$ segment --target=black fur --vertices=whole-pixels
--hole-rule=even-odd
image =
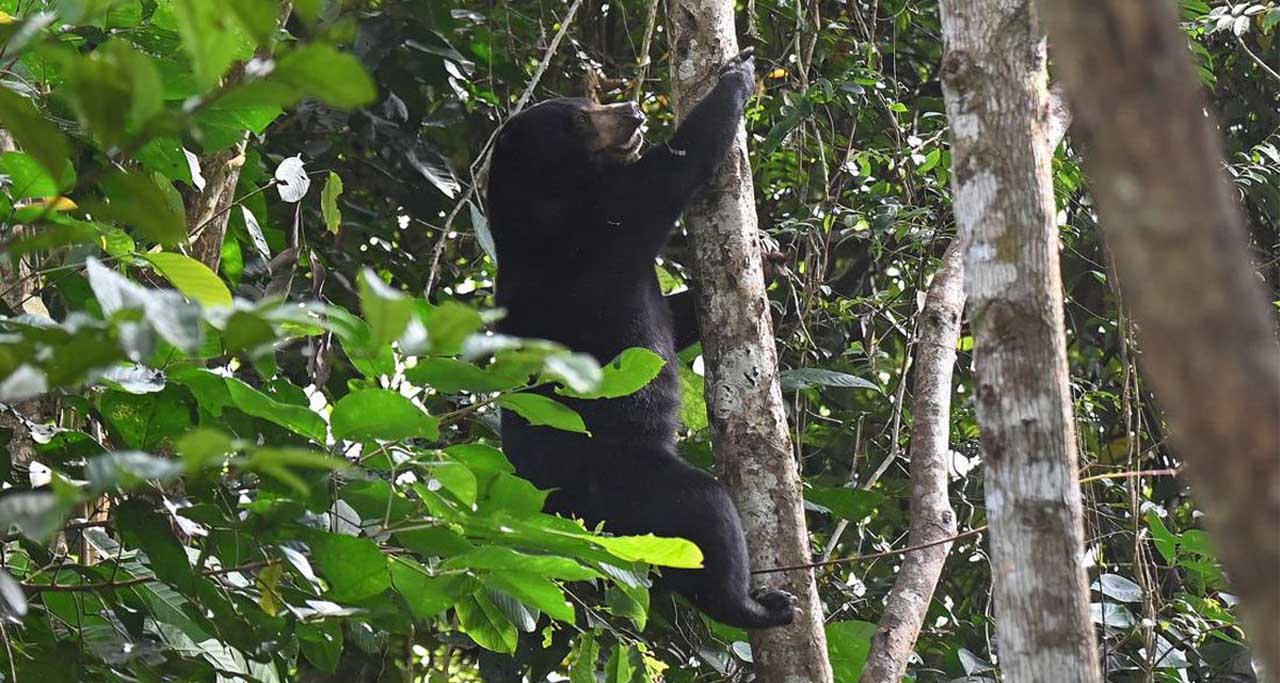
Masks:
[[[750,594],[747,551],[738,515],[724,487],[706,472],[686,464],[675,451],[679,391],[674,352],[697,338],[689,295],[670,302],[662,297],[653,262],[694,191],[711,176],[729,150],[753,85],[751,58],[744,54],[724,68],[717,84],[669,140],[632,162],[624,158],[635,147],[602,149],[586,122],[595,105],[585,100],[555,99],[534,106],[510,120],[499,135],[491,167],[488,199],[500,270],[496,298],[507,314],[499,329],[507,334],[555,340],[606,363],[627,347],[647,347],[669,361],[658,377],[643,391],[617,400],[565,401],[582,415],[592,437],[531,425],[509,412],[502,415],[503,446],[520,473],[541,488],[555,488],[548,502],[549,511],[575,515],[618,534],[648,533],[692,539],[704,552],[704,570],[664,570],[663,587],[678,591],[713,618],[739,627],[764,628],[791,623],[797,601],[784,591]],[[615,110],[627,118],[640,115],[635,108]]]

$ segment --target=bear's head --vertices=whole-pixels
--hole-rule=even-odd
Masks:
[[[509,120],[503,127],[498,137],[492,162],[492,168],[520,168],[526,172],[538,172],[556,175],[581,169],[596,172],[615,165],[628,163],[635,159],[643,142],[643,137],[640,127],[646,117],[635,102],[604,105],[582,98],[554,98],[533,106]]]

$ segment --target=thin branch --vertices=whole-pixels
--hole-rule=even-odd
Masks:
[[[428,275],[423,292],[424,296],[429,296],[438,275],[439,263],[453,222],[462,209],[477,191],[478,177],[482,177],[487,173],[493,145],[502,125],[498,125],[490,135],[477,158],[470,167],[471,183],[459,198],[448,214],[444,223],[444,229],[432,249]],[[506,118],[507,121],[522,111],[528,103],[544,75],[582,4],[582,0],[574,0],[561,21],[560,26],[539,63],[529,83]]]

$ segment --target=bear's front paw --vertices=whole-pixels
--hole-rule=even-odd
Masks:
[[[782,590],[761,590],[753,593],[753,598],[774,616],[776,625],[786,625],[792,622],[799,604],[798,598],[790,593]]]
[[[754,47],[749,47],[741,51],[727,62],[721,69],[718,76],[723,79],[727,76],[734,75],[739,75],[744,76],[749,80],[753,80],[754,76],[754,62],[753,57],[754,51]]]

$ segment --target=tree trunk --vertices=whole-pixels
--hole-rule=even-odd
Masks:
[[[1224,565],[1241,603],[1259,657],[1272,677],[1280,675],[1280,461],[1280,351],[1275,340],[1272,313],[1248,258],[1244,224],[1220,168],[1221,153],[1173,7],[1169,0],[1039,0],[1055,42],[1054,51],[1082,133],[1087,136],[1086,161],[1123,292],[1138,326],[1142,365],[1168,418],[1176,451],[1186,459],[1200,501],[1204,506]]]
[[[948,501],[947,462],[951,383],[965,298],[962,243],[957,239],[949,245],[927,293],[921,319],[914,378],[913,419],[910,452],[910,546],[928,545],[956,534],[955,516]],[[935,545],[906,555],[882,614],[880,625],[873,639],[861,683],[898,683],[904,674],[952,543]],[[1056,149],[1070,124],[1070,113],[1057,86],[1050,92],[1049,149]]]
[[[916,348],[912,428],[909,454],[911,489],[909,546],[919,546],[952,537],[956,532],[956,519],[948,498],[948,455],[952,378],[965,298],[963,252],[960,241],[951,242],[928,290],[920,321],[920,334]],[[867,661],[860,679],[861,683],[898,683],[902,680],[952,543],[947,542],[907,553],[885,605],[878,630],[873,637]]]
[[[1100,679],[1083,559],[1083,526],[1066,358],[1061,279],[1051,173],[1050,104],[1046,84],[1044,41],[1027,0],[945,0],[941,3],[945,51],[942,74],[946,105],[952,133],[955,213],[966,252],[967,290],[975,341],[976,405],[984,452],[986,505],[991,531],[991,554],[999,661],[1007,681],[1096,683]]]
[[[200,159],[202,173],[206,179],[204,188],[192,190],[185,198],[191,256],[205,265],[214,273],[218,272],[222,249],[241,172],[244,163],[249,134],[245,133],[241,140],[228,149],[211,153]],[[275,41],[269,38],[255,53],[255,59],[270,59]],[[238,65],[224,77],[230,85],[244,79],[244,65]],[[279,24],[284,27],[292,13],[292,1],[281,3]]]
[[[691,237],[695,273],[700,283],[698,301],[707,372],[707,396],[717,466],[738,507],[756,569],[808,563],[810,556],[797,464],[793,456],[778,380],[776,350],[760,261],[752,179],[745,144],[745,133],[740,127],[734,149],[707,188],[701,191],[686,211],[684,220]],[[755,672],[764,683],[829,683],[833,677],[828,659],[822,611],[811,569],[765,575],[759,578],[767,587],[788,590],[800,599],[796,621],[791,626],[751,633]],[[710,88],[721,65],[738,52],[732,0],[673,0],[669,5],[672,80],[677,116],[682,118]]]

